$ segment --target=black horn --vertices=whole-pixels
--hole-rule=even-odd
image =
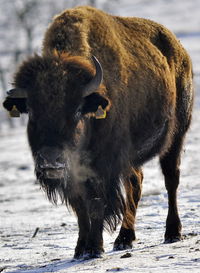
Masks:
[[[101,83],[103,78],[103,70],[101,65],[97,58],[94,56],[92,56],[92,59],[94,63],[96,71],[96,73],[92,80],[86,85],[84,90],[83,97],[85,97],[89,95],[95,91],[97,90]]]

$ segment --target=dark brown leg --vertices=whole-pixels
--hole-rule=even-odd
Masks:
[[[74,209],[77,215],[78,221],[79,231],[79,235],[76,248],[75,247],[75,251],[74,258],[77,259],[83,258],[87,244],[90,230],[90,221],[86,206],[82,200],[78,200],[73,206]]]
[[[94,198],[89,201],[89,207],[90,227],[90,231],[88,237],[87,245],[86,247],[85,258],[88,259],[93,258],[97,258],[101,257],[104,251],[103,246],[103,231],[104,211],[104,205],[101,199],[102,198]]]
[[[74,258],[78,259],[85,258],[83,259],[97,258],[101,257],[102,253],[104,252],[103,245],[103,239],[102,232],[103,234],[104,211],[104,205],[101,199],[96,197],[94,192],[89,185],[89,181],[87,184],[88,187],[87,198],[83,200],[81,197],[76,201],[70,202],[77,215],[78,221],[79,231],[79,235],[77,243],[75,250]]]
[[[176,241],[181,240],[181,224],[178,212],[177,201],[177,190],[179,183],[179,178],[180,172],[179,168],[180,164],[180,154],[183,140],[181,136],[177,136],[172,146],[168,152],[168,153],[161,157],[160,160],[161,167],[165,178],[165,184],[168,194],[168,214],[166,222],[165,243],[171,243]]]
[[[134,227],[135,223],[135,219],[137,207],[141,196],[141,191],[143,176],[142,171],[139,169],[132,169],[132,173],[129,179],[127,179],[125,186],[127,199],[126,204],[126,209],[121,228],[119,234],[114,243],[114,250],[119,250],[128,249],[132,248],[132,241],[135,240],[135,229]]]

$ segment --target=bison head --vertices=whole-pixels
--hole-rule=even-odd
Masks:
[[[101,84],[103,75],[102,67],[96,58],[92,57],[95,67],[88,61],[81,57],[53,56],[55,57],[41,57],[36,55],[23,63],[15,77],[15,88],[8,92],[8,95],[3,105],[7,110],[12,111],[14,110],[20,113],[28,113],[29,117],[28,126],[28,137],[33,156],[35,163],[35,171],[38,179],[47,192],[48,196],[52,199],[53,193],[60,190],[64,185],[63,181],[76,174],[70,172],[70,165],[72,160],[82,161],[81,155],[84,151],[83,147],[87,146],[89,135],[88,124],[91,119],[105,117],[105,112],[109,104],[109,100],[103,95],[105,87]],[[75,155],[78,150],[79,158]]]

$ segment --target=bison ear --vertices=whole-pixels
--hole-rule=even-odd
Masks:
[[[27,105],[26,101],[27,101],[26,97],[23,95],[21,89],[20,92],[16,89],[13,89],[7,92],[8,96],[6,98],[3,103],[3,107],[7,110],[9,111],[11,117],[19,117],[21,113],[28,113],[27,109]]]
[[[101,119],[106,118],[106,113],[108,109],[109,104],[109,100],[98,93],[95,92],[88,96],[84,98],[84,102],[82,108],[82,113],[83,115],[91,113],[93,117],[94,117],[97,119]]]

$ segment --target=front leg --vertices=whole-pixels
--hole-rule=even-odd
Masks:
[[[101,258],[104,251],[103,246],[103,231],[104,211],[104,204],[101,198],[93,198],[88,202],[89,210],[88,210],[90,221],[90,230],[88,238],[87,245],[85,253],[85,257],[86,259],[95,258]]]
[[[90,221],[87,208],[85,203],[80,197],[80,199],[75,202],[74,201],[73,208],[77,214],[79,230],[79,235],[77,243],[75,250],[74,258],[76,259],[80,259],[84,257],[85,252],[88,240],[88,236],[90,231]]]

